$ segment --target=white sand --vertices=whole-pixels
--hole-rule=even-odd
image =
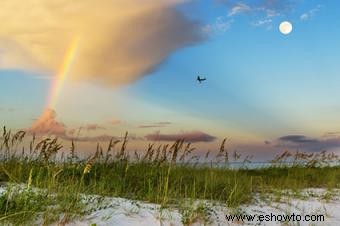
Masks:
[[[209,217],[209,223],[205,222],[201,216],[194,219],[190,225],[317,225],[324,226],[329,225],[340,226],[340,190],[334,190],[330,192],[324,189],[306,189],[296,193],[286,191],[285,194],[264,196],[256,195],[252,204],[240,206],[238,209],[232,209],[220,204],[216,204],[206,201],[196,201],[192,204],[186,206],[204,206]],[[92,196],[85,196],[83,199],[87,207],[87,214],[80,218],[67,223],[66,225],[79,226],[87,226],[91,225],[102,226],[111,226],[115,225],[120,226],[172,226],[183,225],[182,221],[187,218],[183,216],[183,208],[173,208],[161,209],[160,205],[147,203],[139,201],[135,201],[119,198]],[[265,222],[267,221],[260,222],[240,221],[228,222],[225,217],[226,214],[245,214],[268,215],[272,214],[279,215],[289,215],[294,213],[302,216],[315,214],[316,215],[324,214],[325,221],[311,222],[304,221],[296,222],[291,221],[285,223],[277,221]],[[6,190],[2,187],[0,187],[0,194]]]
[[[237,210],[232,210],[220,205],[216,205],[206,202],[201,202],[210,210],[210,222],[205,225],[282,225],[282,222],[236,222],[228,222],[224,215],[233,213],[240,214],[275,214],[277,215],[298,214],[302,216],[316,214],[316,215],[323,214],[325,217],[325,221],[313,222],[302,221],[288,222],[284,225],[340,225],[340,191],[333,191],[331,196],[325,199],[329,193],[324,189],[309,189],[302,191],[295,195],[288,192],[278,200],[277,196],[271,195],[267,197],[255,197],[254,203],[250,205],[243,205]],[[68,224],[71,225],[86,225],[96,224],[97,226],[104,225],[113,225],[130,226],[143,225],[147,226],[176,225],[183,225],[182,220],[182,216],[177,208],[160,211],[160,205],[142,203],[144,202],[134,201],[118,198],[104,198],[102,202],[95,201],[90,206],[98,208],[83,218]],[[191,225],[204,225],[203,220],[198,220]]]

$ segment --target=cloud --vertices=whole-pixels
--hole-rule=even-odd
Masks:
[[[165,127],[163,125],[140,125],[136,128],[154,128]]]
[[[272,23],[272,19],[261,19],[257,21],[252,23],[253,26],[262,26],[267,25]]]
[[[212,34],[216,34],[223,33],[230,29],[234,21],[234,19],[228,19],[224,17],[220,16],[221,17],[217,17],[214,22],[205,26],[204,26],[202,30],[206,33],[210,35]]]
[[[87,136],[75,137],[71,136],[63,137],[63,139],[67,140],[71,140],[81,142],[106,142],[112,140],[110,139],[115,139],[115,137],[109,135],[103,134],[105,135],[93,136]]]
[[[334,132],[327,132],[322,136],[325,138],[335,138],[340,136],[340,132],[336,131]]]
[[[165,121],[163,122],[157,122],[154,124],[161,125],[169,125],[173,123]]]
[[[227,12],[227,17],[232,19],[238,15],[243,15],[250,16],[251,20],[254,20],[250,24],[257,27],[266,27],[267,31],[273,27],[273,18],[292,12],[293,7],[295,6],[297,1],[291,0],[244,0],[242,1],[234,0],[232,1],[222,1],[229,9],[228,14]]]
[[[309,138],[303,135],[291,135],[283,136],[278,138],[278,143],[274,146],[278,147],[289,148],[298,148],[307,151],[320,151],[325,150],[327,151],[335,149],[340,149],[340,136],[337,136],[333,133],[331,137],[311,138]]]
[[[109,86],[114,86],[133,82],[152,71],[173,52],[180,48],[192,45],[204,40],[200,23],[188,19],[181,11],[177,10],[178,5],[183,4],[186,0],[161,0],[157,1],[149,0],[103,0],[99,2],[92,0],[77,1],[57,0],[2,0],[0,20],[5,22],[0,26],[0,48],[1,52],[0,67],[5,68],[11,68],[56,73],[60,67],[67,48],[74,39],[78,40],[76,55],[70,68],[70,73],[73,79],[92,81]]]
[[[293,7],[299,2],[296,0],[261,0],[257,1],[251,1],[252,3],[252,8],[261,11],[265,12],[268,17],[272,17],[287,13],[291,11],[292,11]]]
[[[290,13],[297,2],[296,0],[246,0],[244,1],[225,1],[225,3],[229,9],[227,16],[229,17],[233,17],[237,15],[246,14],[251,14],[252,16],[259,17],[256,21],[251,23],[251,24],[255,26],[259,26],[273,23],[272,22],[272,18],[276,17],[281,15]]]
[[[94,131],[100,129],[105,129],[105,128],[97,124],[89,124],[85,126],[84,125],[84,129],[86,129],[88,131]]]
[[[266,140],[265,139],[264,144],[269,145],[271,145],[271,142]]]
[[[236,3],[230,10],[228,14],[229,17],[232,16],[242,13],[248,12],[252,10],[252,8],[246,4],[242,3]]]
[[[319,141],[316,139],[307,138],[306,136],[300,135],[289,135],[287,136],[283,136],[278,139],[281,141],[285,141],[295,143],[314,143]]]
[[[62,138],[65,140],[71,140],[79,142],[106,142],[112,140],[110,139],[117,140],[121,140],[125,138],[123,137],[119,137],[106,134],[101,134],[103,135],[93,136],[76,136],[78,137],[72,136],[67,136]],[[132,134],[127,137],[129,141],[130,140],[143,140],[143,138],[139,137],[138,137],[135,135]]]
[[[87,132],[91,131],[95,131],[100,129],[104,129],[106,128],[100,126],[97,124],[88,124],[77,129],[74,128],[67,130],[67,126],[63,123],[56,120],[57,115],[55,111],[52,109],[47,109],[39,118],[35,120],[35,122],[29,130],[28,128],[28,132],[33,134],[34,133],[37,135],[55,135],[60,137],[61,138],[67,138],[69,134],[70,135],[74,135],[77,131],[78,130],[85,129]]]
[[[156,122],[156,123],[145,125],[140,125],[136,128],[154,128],[165,127],[173,123],[169,122]]]
[[[68,129],[65,124],[56,120],[57,116],[56,112],[52,109],[47,109],[35,122],[32,127],[26,130],[28,133],[37,135],[38,136],[43,136],[47,135],[48,136],[52,135],[56,136],[61,139],[66,140],[70,140],[82,142],[103,142],[111,140],[112,138],[117,139],[122,139],[122,137],[115,137],[110,135],[104,134],[96,136],[79,136],[80,130],[85,128],[87,131],[91,130],[106,129],[101,127],[97,124],[89,124],[83,127]],[[129,135],[128,138],[132,140],[143,139],[135,135]]]
[[[264,14],[266,18],[270,18],[282,15],[283,14],[291,11],[293,7],[296,3],[296,1],[290,0],[248,0],[244,1],[234,1],[228,2],[226,3],[229,8],[229,11],[227,15],[230,17],[235,16],[239,14],[244,14],[257,13]]]
[[[300,17],[301,20],[305,21],[310,19],[320,10],[322,6],[321,5],[317,5],[316,7],[312,9],[307,12],[303,13]]]
[[[55,111],[51,109],[47,109],[42,115],[41,117],[36,120],[36,121],[28,131],[30,133],[38,135],[56,135],[61,137],[65,137],[66,135],[66,128],[65,124],[57,121],[56,118],[56,113]]]
[[[191,132],[186,132],[175,134],[162,134],[159,132],[154,132],[156,133],[146,135],[145,138],[150,141],[175,141],[179,139],[184,139],[189,142],[211,142],[215,140],[217,138],[213,136],[200,131],[193,131]]]

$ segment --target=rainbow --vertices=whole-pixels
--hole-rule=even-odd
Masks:
[[[77,37],[73,38],[65,54],[60,68],[58,72],[53,80],[48,97],[46,108],[47,109],[55,109],[57,102],[68,75],[72,64],[76,55],[79,43],[79,39],[80,38]]]

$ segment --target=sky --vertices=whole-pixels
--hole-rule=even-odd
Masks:
[[[41,136],[58,136],[65,141],[76,140],[85,152],[90,151],[96,142],[107,142],[111,136],[119,138],[129,131],[132,148],[142,149],[150,142],[171,142],[182,137],[194,144],[198,151],[216,150],[224,137],[228,137],[228,147],[264,159],[274,156],[286,149],[309,151],[325,150],[340,153],[340,105],[337,101],[340,97],[340,65],[338,61],[340,57],[340,20],[337,10],[340,6],[340,2],[327,0],[210,0],[161,0],[156,2],[149,0],[104,0],[99,3],[92,0],[81,1],[39,0],[4,0],[2,4],[0,34],[0,124],[15,130],[23,129]],[[289,21],[294,28],[288,35],[280,33],[279,26],[282,21]],[[208,79],[200,84],[196,80],[197,74]]]

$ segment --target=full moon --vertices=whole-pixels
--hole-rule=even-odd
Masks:
[[[290,33],[291,33],[292,29],[293,28],[291,23],[287,21],[283,21],[279,26],[279,29],[282,34],[287,35]]]

